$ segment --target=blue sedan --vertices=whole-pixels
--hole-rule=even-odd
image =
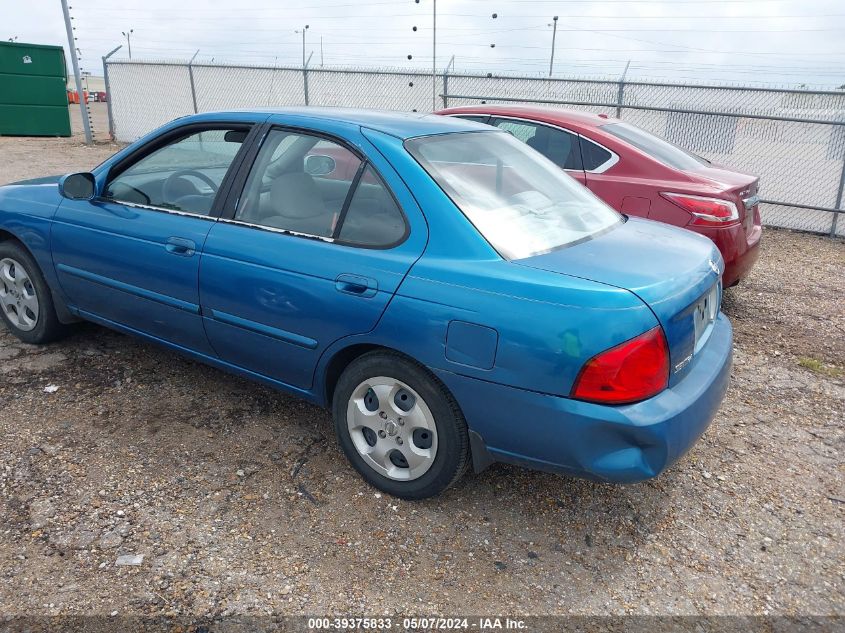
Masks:
[[[505,132],[468,121],[446,117],[310,108],[203,114],[178,119],[124,149],[91,172],[17,183],[0,188],[0,315],[11,332],[25,342],[43,344],[60,337],[74,321],[87,320],[152,341],[225,370],[245,375],[331,409],[340,445],[354,467],[375,487],[402,498],[417,499],[441,493],[471,467],[478,472],[497,460],[612,482],[632,482],[654,477],[682,456],[710,424],[726,391],[731,363],[732,329],[720,311],[722,259],[710,240],[684,230],[616,213],[552,163]]]

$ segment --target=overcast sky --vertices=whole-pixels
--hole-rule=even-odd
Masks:
[[[437,66],[442,69],[454,54],[456,70],[547,75],[552,41],[552,16],[559,15],[553,72],[558,76],[619,76],[630,58],[629,78],[788,85],[835,86],[845,85],[845,0],[604,0],[600,2],[577,0],[438,0],[437,5]],[[101,76],[101,57],[117,45],[124,44],[117,57],[129,55],[121,31],[132,29],[132,56],[139,59],[188,59],[199,49],[198,60],[252,64],[301,65],[302,57],[301,29],[307,24],[306,53],[313,53],[311,65],[432,68],[432,0],[298,0],[69,0],[83,69]],[[36,43],[67,44],[60,0],[0,0],[0,38]]]

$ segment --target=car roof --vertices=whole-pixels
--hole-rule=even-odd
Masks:
[[[490,131],[490,127],[470,121],[426,113],[402,112],[378,110],[325,107],[286,107],[284,108],[261,108],[244,110],[206,113],[190,116],[185,118],[197,121],[236,117],[247,113],[256,114],[278,115],[300,123],[318,124],[324,122],[344,123],[363,127],[381,132],[403,139],[422,136],[455,132]]]
[[[559,121],[595,128],[616,122],[615,118],[589,112],[538,105],[480,104],[450,108],[440,111],[447,114],[471,113],[521,117],[544,120],[548,122]]]

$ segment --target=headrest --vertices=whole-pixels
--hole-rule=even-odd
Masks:
[[[308,218],[324,214],[326,210],[322,195],[319,189],[311,176],[302,172],[284,174],[273,180],[270,193],[271,199],[271,205],[274,211],[285,217],[292,218]]]

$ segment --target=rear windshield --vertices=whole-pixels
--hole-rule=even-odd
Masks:
[[[453,201],[498,253],[508,259],[525,258],[588,239],[621,223],[622,217],[548,159],[507,133],[499,132],[445,133],[406,141],[406,148]]]
[[[679,170],[696,170],[707,164],[705,160],[663,139],[634,126],[624,123],[614,123],[603,126],[602,129],[625,141],[666,165]]]

